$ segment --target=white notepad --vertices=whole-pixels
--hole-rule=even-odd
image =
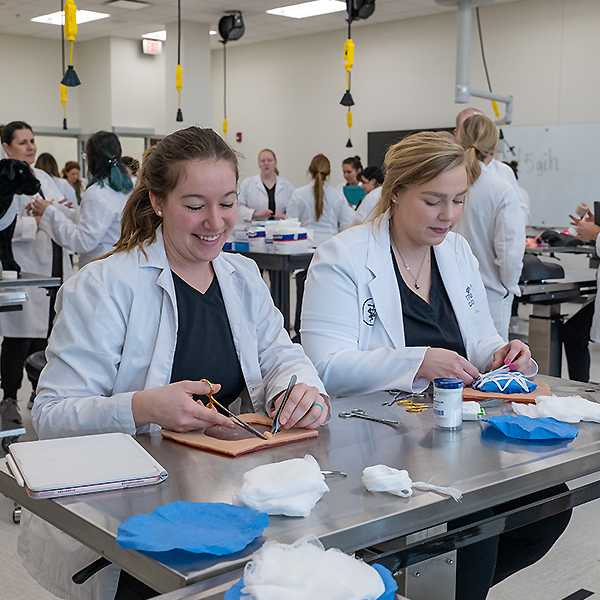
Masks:
[[[29,496],[35,498],[56,497],[153,484],[163,481],[168,475],[166,471],[132,436],[122,432],[44,440],[11,444],[7,462],[18,483],[25,487]]]

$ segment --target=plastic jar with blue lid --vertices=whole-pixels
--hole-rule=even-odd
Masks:
[[[435,429],[450,431],[459,431],[462,427],[463,381],[457,378],[435,378],[434,383],[433,420]]]

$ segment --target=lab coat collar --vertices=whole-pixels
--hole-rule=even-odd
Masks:
[[[367,260],[366,265],[374,277],[368,285],[379,318],[389,337],[396,348],[404,347],[405,343],[400,295],[391,257],[389,229],[389,212],[380,220],[366,227],[380,227],[380,235],[369,235],[368,240]]]

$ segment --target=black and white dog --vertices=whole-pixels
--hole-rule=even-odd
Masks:
[[[0,163],[0,258],[3,270],[21,271],[19,264],[14,259],[12,248],[12,239],[16,224],[16,207],[12,206],[14,195],[22,195],[33,196],[41,190],[41,184],[32,172],[30,167],[26,162],[13,159],[2,159]],[[10,219],[12,214],[14,218]]]

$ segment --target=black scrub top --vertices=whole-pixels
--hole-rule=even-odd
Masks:
[[[467,359],[466,351],[458,323],[452,306],[439,271],[433,248],[431,250],[431,284],[428,303],[410,289],[402,277],[393,251],[390,247],[395,273],[399,288],[401,299],[405,341],[407,347],[427,347],[448,349],[456,352]]]
[[[272,188],[268,188],[263,182],[263,184],[267,193],[268,199],[268,209],[272,211],[273,214],[277,213],[276,212],[275,194],[276,188],[276,183],[274,184]]]
[[[239,397],[245,387],[245,381],[235,347],[220,287],[216,275],[208,289],[204,294],[198,291],[172,272],[176,295],[178,315],[178,327],[176,348],[172,368],[171,383],[186,380],[198,381],[202,379],[221,384],[221,390],[214,395],[217,401],[227,407]],[[207,397],[198,396],[206,403]]]

